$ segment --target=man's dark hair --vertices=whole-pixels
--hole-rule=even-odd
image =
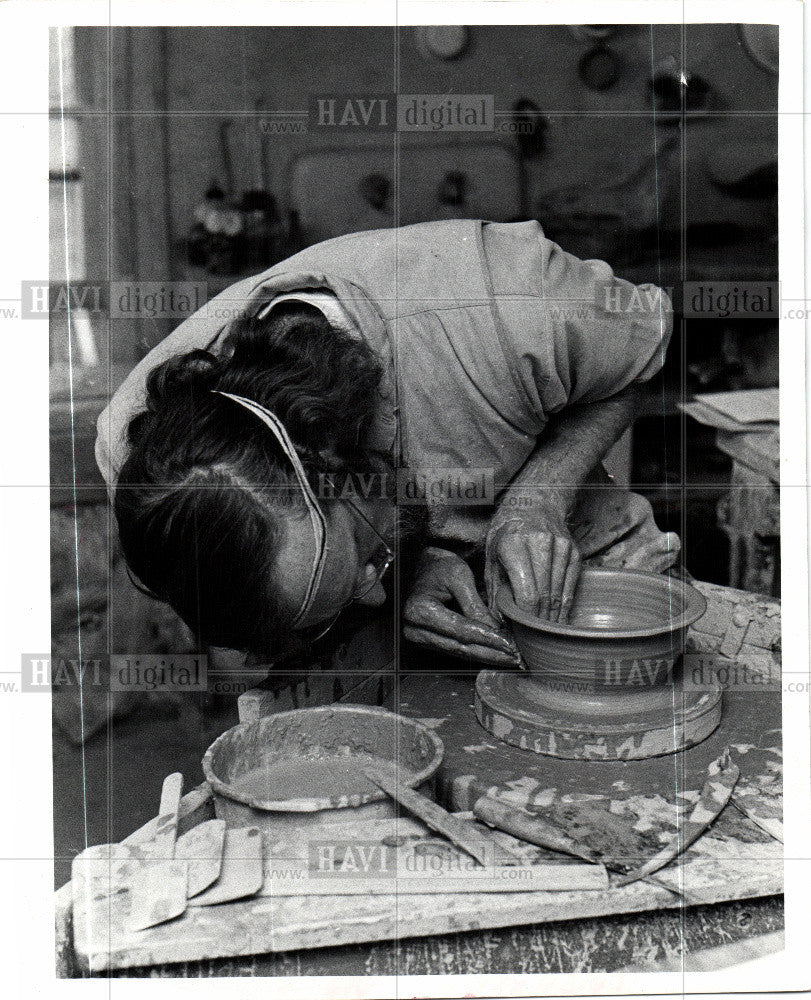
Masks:
[[[148,376],[146,410],[133,417],[128,430],[130,451],[115,488],[114,507],[126,561],[139,580],[156,598],[168,602],[203,643],[267,654],[279,648],[280,627],[291,614],[283,609],[273,585],[273,571],[282,532],[282,518],[304,516],[300,491],[288,458],[261,420],[212,389],[248,397],[273,411],[283,421],[316,492],[320,474],[379,468],[383,458],[365,450],[364,443],[375,415],[382,372],[380,360],[365,341],[332,328],[319,310],[301,303],[285,303],[262,319],[242,317],[230,327],[221,358],[201,349],[168,359]]]

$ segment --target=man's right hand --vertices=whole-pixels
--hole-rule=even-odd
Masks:
[[[411,641],[449,654],[496,666],[518,666],[519,657],[513,642],[499,627],[498,623],[476,590],[474,575],[468,565],[456,553],[432,547],[425,551],[416,582],[404,607],[404,636]],[[455,612],[448,605],[454,601],[462,613]]]
[[[582,560],[578,549],[572,538],[563,514],[551,507],[540,506],[536,500],[535,506],[518,513],[499,511],[494,518],[487,538],[485,578],[491,607],[495,608],[497,591],[504,578],[509,582],[517,607],[545,620],[567,622],[580,573]]]

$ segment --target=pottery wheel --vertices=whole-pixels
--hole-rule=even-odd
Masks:
[[[480,723],[495,737],[513,746],[540,754],[572,759],[595,760],[624,760],[641,759],[673,753],[701,742],[715,730],[721,720],[722,698],[721,685],[705,686],[700,689],[685,689],[679,677],[670,685],[605,693],[554,690],[530,679],[526,673],[486,670],[478,675],[475,687],[475,712]]]

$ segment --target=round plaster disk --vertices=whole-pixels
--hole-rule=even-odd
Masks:
[[[497,738],[511,745],[540,754],[564,758],[588,760],[623,760],[642,759],[673,753],[703,741],[716,729],[721,719],[723,689],[716,683],[695,689],[687,689],[679,678],[674,684],[605,695],[586,695],[548,689],[529,679],[526,674],[503,671],[482,671],[477,678],[475,692],[475,711],[480,724]]]

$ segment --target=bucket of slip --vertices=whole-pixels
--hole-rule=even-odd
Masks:
[[[202,762],[203,772],[214,796],[216,814],[230,826],[258,826],[269,835],[338,824],[349,819],[364,819],[396,815],[396,808],[391,799],[366,776],[365,769],[374,764],[396,765],[400,779],[410,787],[427,789],[442,760],[444,748],[441,740],[425,725],[382,708],[362,705],[339,704],[281,712],[236,726],[219,736],[206,752]]]

